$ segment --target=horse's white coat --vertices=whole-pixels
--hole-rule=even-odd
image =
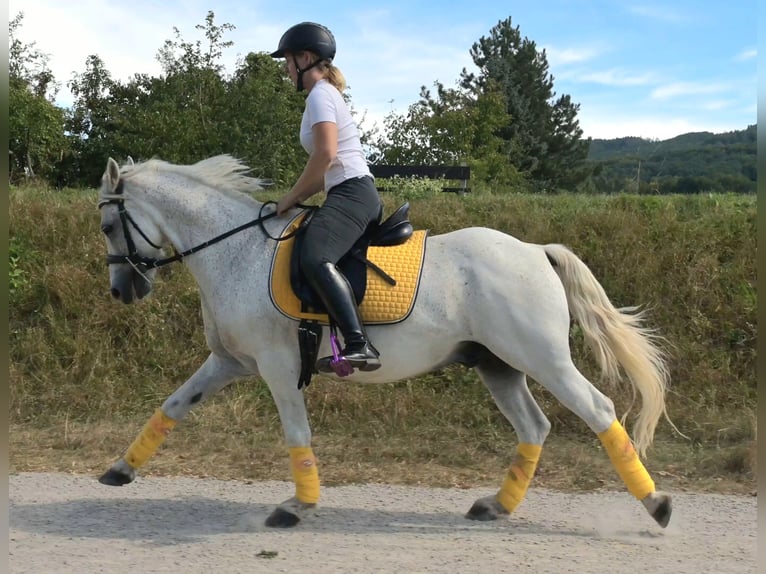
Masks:
[[[634,317],[627,321],[605,298],[586,291],[601,289],[586,267],[564,247],[529,244],[501,232],[484,228],[470,228],[428,238],[418,300],[409,318],[400,324],[368,327],[368,334],[381,353],[382,367],[371,373],[356,373],[344,380],[351,382],[390,382],[424,373],[444,364],[462,342],[472,341],[488,349],[476,369],[501,410],[513,426],[521,443],[543,444],[551,425],[527,388],[526,375],[532,376],[598,433],[607,429],[615,417],[612,401],[593,386],[572,363],[569,345],[570,306],[576,319],[598,314],[592,328],[606,342],[593,344],[607,371],[614,373],[630,353],[643,353],[637,372],[647,365],[655,372],[630,374],[642,394],[644,423],[635,442],[640,452],[650,443],[658,417],[664,412],[664,370],[660,355]],[[260,375],[268,385],[277,406],[288,446],[310,446],[311,435],[302,391],[297,389],[300,361],[297,346],[297,323],[278,312],[269,299],[267,282],[275,244],[257,227],[245,230],[184,260],[199,285],[205,333],[211,354],[198,371],[163,403],[163,411],[171,418],[182,420],[193,406],[241,376]],[[258,181],[241,175],[245,168],[229,156],[218,156],[191,166],[177,166],[154,160],[121,168],[110,159],[100,193],[106,199],[119,190],[131,215],[154,244],[170,244],[180,252],[258,217],[262,204],[241,192],[256,189]],[[143,293],[154,272],[143,278],[128,264],[110,266],[112,293],[127,303]],[[113,229],[106,239],[110,254],[127,252],[115,205],[106,205],[101,208],[102,224]],[[569,294],[546,253],[571,270]],[[271,235],[277,235],[296,212],[265,223]],[[141,255],[157,257],[161,255],[134,232],[133,238]],[[624,332],[630,335],[622,350],[606,348]],[[325,334],[319,356],[329,354],[329,337]],[[645,347],[631,350],[631,340]],[[284,503],[294,511],[295,500]],[[127,471],[124,460],[115,466]]]

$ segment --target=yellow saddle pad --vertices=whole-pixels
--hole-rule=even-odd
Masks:
[[[359,308],[364,324],[385,324],[403,321],[411,313],[416,300],[424,259],[427,230],[417,230],[405,243],[395,246],[369,246],[367,257],[396,281],[395,287],[384,281],[378,273],[368,267],[366,291]],[[269,285],[271,299],[276,308],[287,317],[297,320],[306,319],[315,320],[323,324],[329,324],[328,314],[301,312],[301,302],[292,289],[290,278],[290,263],[294,245],[294,239],[278,242],[272,262]],[[283,236],[295,230],[303,219],[302,214],[292,221],[283,232]]]

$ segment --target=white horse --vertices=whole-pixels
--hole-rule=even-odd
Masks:
[[[671,516],[671,496],[657,491],[640,458],[651,443],[659,418],[665,414],[666,366],[657,342],[634,309],[617,310],[585,264],[564,246],[528,244],[506,234],[488,228],[468,228],[428,238],[418,298],[409,317],[401,323],[368,327],[368,334],[381,354],[382,368],[372,372],[356,372],[345,380],[366,383],[394,382],[461,361],[474,367],[518,437],[517,453],[497,494],[476,501],[466,516],[478,520],[491,520],[512,512],[524,498],[551,425],[527,388],[527,374],[539,382],[597,434],[628,490],[663,528]],[[264,234],[278,235],[298,212],[261,222],[262,229],[250,223],[270,209],[243,192],[259,189],[261,181],[245,175],[247,167],[229,156],[217,156],[186,167],[155,160],[121,167],[110,157],[100,187],[101,228],[106,238],[112,297],[128,304],[149,294],[162,246],[172,246],[183,258],[199,287],[206,340],[211,352],[201,367],[160,406],[123,456],[99,480],[107,485],[129,484],[173,427],[195,406],[240,376],[260,376],[267,384],[279,411],[296,487],[295,496],[281,503],[266,520],[267,526],[292,527],[319,501],[320,488],[303,394],[296,386],[301,364],[297,346],[297,322],[281,314],[270,301],[268,282],[276,243]],[[635,446],[617,418],[612,401],[593,386],[572,363],[569,344],[570,313],[579,323],[606,376],[617,379],[623,371],[641,398],[641,409],[634,425]],[[223,235],[226,239],[205,247],[206,241]],[[320,347],[320,356],[331,352],[326,341]]]

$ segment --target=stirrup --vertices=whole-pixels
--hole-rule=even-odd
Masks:
[[[334,373],[341,378],[353,374],[355,367],[361,371],[366,372],[377,370],[381,365],[377,351],[368,341],[365,345],[365,349],[370,351],[373,355],[367,355],[363,358],[354,359],[350,359],[341,351],[334,322],[330,326],[330,342],[332,355],[318,359],[316,366],[317,372]]]
[[[340,377],[344,377],[353,374],[354,370],[357,369],[363,372],[370,372],[376,370],[382,366],[377,356],[362,360],[349,360],[344,356],[339,354],[337,357],[333,355],[320,358],[315,365],[318,372],[327,373],[333,373]]]
[[[355,368],[341,354],[335,325],[331,323],[330,328],[330,342],[332,355],[318,360],[316,365],[319,372],[333,372],[340,377],[344,377],[353,374]]]

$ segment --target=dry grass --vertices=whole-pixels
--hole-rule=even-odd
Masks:
[[[452,441],[442,435],[420,436],[414,449],[412,437],[402,436],[375,439],[368,437],[349,438],[347,434],[329,432],[314,437],[314,449],[319,459],[321,482],[327,485],[374,482],[445,487],[499,486],[513,453],[515,440],[500,442],[488,450],[466,441]],[[206,412],[200,416],[191,418],[178,427],[159,451],[140,472],[145,475],[210,477],[225,480],[290,480],[286,450],[277,428],[232,432],[217,428],[217,409]],[[90,474],[96,477],[106,470],[132,440],[145,421],[137,419],[91,424],[76,423],[42,429],[31,429],[27,426],[11,425],[11,472],[32,471],[55,471]],[[750,448],[724,447],[715,451],[670,443],[658,443],[650,452],[647,466],[660,489],[739,493],[749,493],[755,489],[755,479],[748,470]],[[534,486],[565,490],[586,491],[624,488],[597,440],[574,440],[553,436],[546,443],[534,482]]]
[[[661,424],[648,464],[658,482],[699,489],[744,491],[755,487],[756,383],[755,199],[750,197],[540,197],[513,195],[457,198],[450,196],[412,202],[412,221],[437,233],[469,225],[483,225],[503,230],[529,241],[567,243],[590,265],[617,306],[641,304],[649,308],[650,321],[669,342],[672,386],[668,401],[669,414],[690,440],[686,441]],[[13,189],[11,193],[10,230],[12,253],[10,307],[11,461],[15,471],[51,469],[101,473],[131,441],[152,412],[208,355],[202,339],[198,296],[184,266],[163,269],[153,297],[131,308],[110,300],[94,195],[89,192],[51,192]],[[513,452],[515,436],[474,374],[461,368],[450,368],[410,381],[373,388],[317,380],[305,393],[325,483],[372,481],[450,485],[497,484]],[[289,477],[278,417],[265,385],[256,379],[239,382],[190,415],[145,470],[151,473],[184,473],[242,479]],[[535,483],[563,488],[590,488],[616,485],[614,474],[589,429],[534,382],[531,388],[554,426]],[[598,380],[595,365],[575,328],[572,341],[575,361],[588,378]],[[620,412],[629,398],[612,393]],[[388,212],[398,201],[386,196]]]

